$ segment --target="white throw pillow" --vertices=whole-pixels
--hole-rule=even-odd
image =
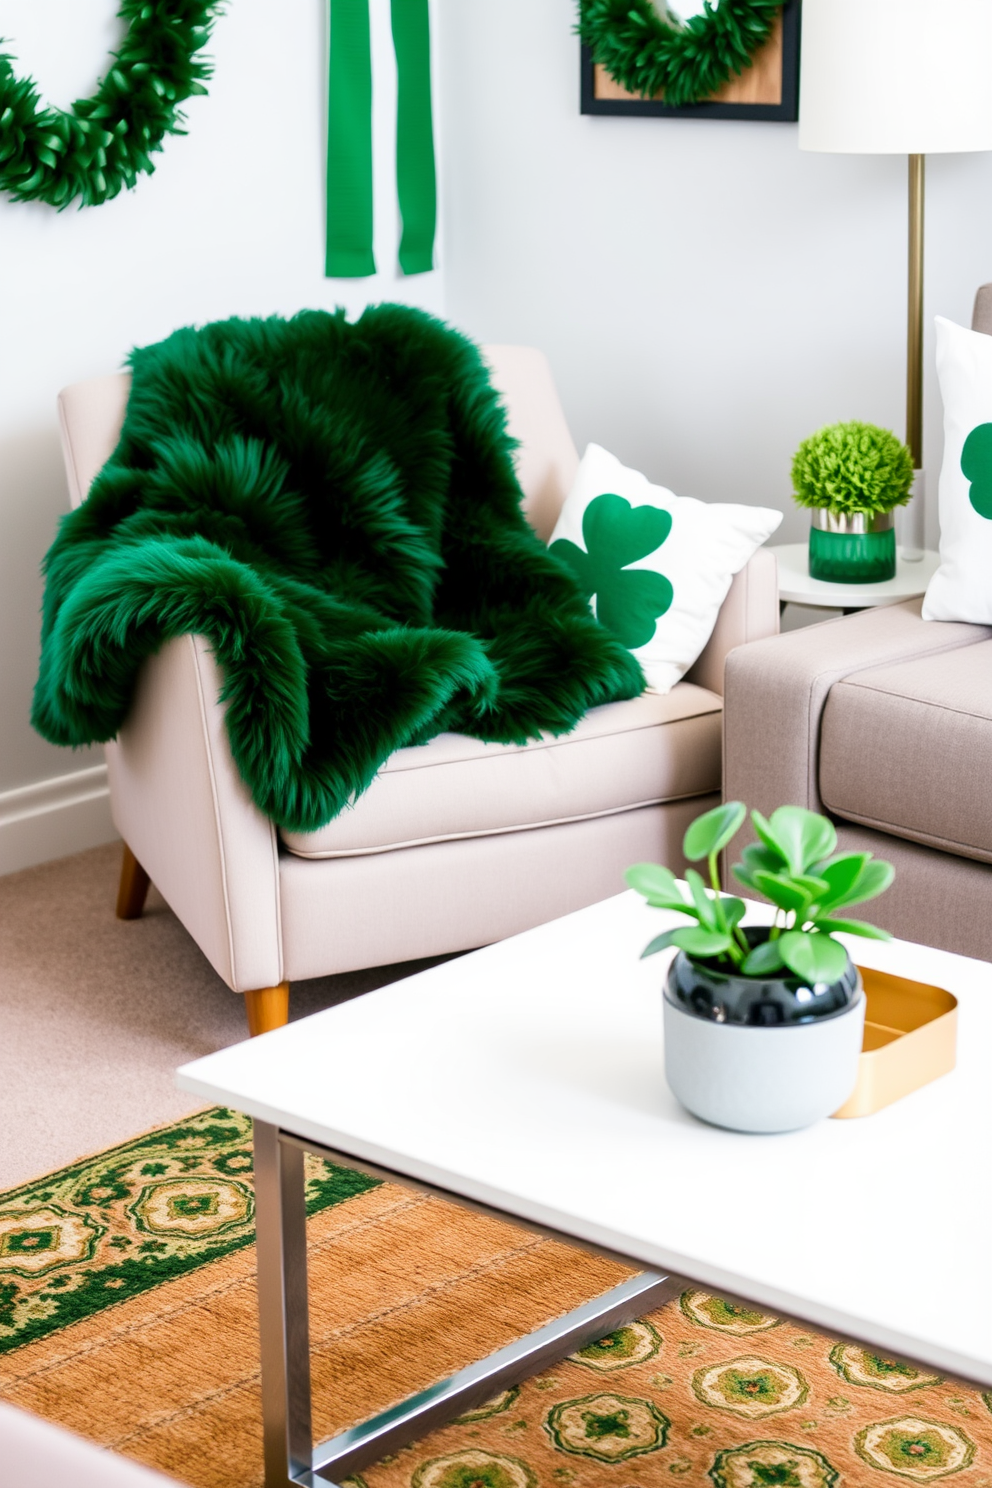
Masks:
[[[992,624],[992,336],[966,329],[942,317],[936,317],[936,349],[938,377],[944,406],[944,451],[939,483],[940,564],[927,589],[922,612],[924,619]]]
[[[667,693],[699,656],[711,634],[733,577],[782,522],[782,512],[752,506],[705,503],[651,484],[642,473],[629,469],[599,445],[589,444],[551,538],[550,549],[569,564],[588,596],[598,619],[637,657],[654,692]]]

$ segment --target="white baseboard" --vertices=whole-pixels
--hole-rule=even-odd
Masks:
[[[0,793],[0,876],[114,840],[118,835],[111,818],[106,764],[96,766],[5,792]]]

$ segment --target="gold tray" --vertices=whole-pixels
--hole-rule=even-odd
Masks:
[[[863,1043],[857,1084],[851,1098],[834,1114],[835,1118],[861,1117],[875,1112],[955,1068],[958,1000],[944,989],[869,968],[859,967],[867,1002]]]

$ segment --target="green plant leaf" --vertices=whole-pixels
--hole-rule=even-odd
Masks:
[[[674,873],[665,866],[647,863],[640,863],[631,866],[624,872],[624,879],[628,886],[643,895],[652,903],[663,901],[662,907],[683,907],[685,902]]]
[[[781,909],[799,914],[806,910],[812,902],[812,896],[796,884],[789,876],[782,874],[772,874],[760,871],[754,874],[754,884],[763,894]]]
[[[757,889],[753,875],[758,871],[777,873],[788,872],[788,864],[782,855],[761,843],[751,843],[742,850],[742,862],[732,866],[731,873],[748,888]]]
[[[833,908],[861,903],[879,895],[891,885],[895,875],[893,866],[886,861],[871,858],[864,866],[858,878],[850,890],[840,899],[834,901]]]
[[[674,944],[673,937],[677,931],[669,930],[652,939],[642,952],[640,959],[644,959],[661,951]],[[683,929],[692,927],[679,927]]]
[[[692,822],[685,834],[683,848],[686,857],[691,861],[697,861],[723,849],[739,829],[746,817],[746,806],[740,802],[727,802],[702,815]]]
[[[711,929],[718,929],[719,923],[713,901],[707,893],[704,881],[696,870],[689,868],[686,872],[685,878],[690,890],[700,923]]]
[[[645,900],[646,904],[650,907],[662,910],[681,913],[693,919],[698,919],[698,915],[694,905],[689,904],[683,899],[669,899],[651,895],[646,895]]]
[[[789,868],[788,856],[783,846],[778,842],[771,824],[757,809],[751,811],[752,823],[759,838],[767,851],[777,859],[781,868]]]
[[[837,919],[825,916],[816,918],[813,922],[818,928],[826,933],[845,933],[885,941],[889,941],[893,938],[889,932],[862,921],[856,920]]]
[[[826,817],[801,807],[785,805],[773,812],[768,824],[775,840],[785,855],[793,874],[802,874],[835,851],[837,841],[834,826]]]
[[[751,872],[759,870],[773,872],[780,872],[788,868],[787,859],[779,852],[774,850],[762,843],[751,843],[744,847],[741,854],[744,865]]]
[[[746,912],[744,901],[737,897],[728,895],[721,895],[720,902],[728,927],[732,929],[740,922]]]
[[[688,925],[671,932],[671,942],[690,955],[705,958],[721,954],[729,950],[731,945],[730,937],[722,933]]]
[[[745,976],[767,976],[784,967],[785,964],[782,957],[780,940],[762,942],[753,948],[743,962],[741,970]]]
[[[809,894],[811,902],[819,901],[828,888],[826,881],[821,877],[808,874],[791,875],[791,881],[801,887]]]
[[[828,934],[820,932],[810,933],[792,930],[783,934],[777,941],[783,960],[788,968],[811,984],[835,982],[843,975],[848,959],[846,950]]]
[[[851,853],[836,857],[818,866],[817,874],[827,885],[827,892],[819,901],[824,908],[842,904],[848,891],[852,888],[872,854],[867,853]]]

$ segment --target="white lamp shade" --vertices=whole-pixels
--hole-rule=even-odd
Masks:
[[[992,150],[992,0],[804,0],[802,15],[799,142],[801,149],[833,152],[918,154]]]

